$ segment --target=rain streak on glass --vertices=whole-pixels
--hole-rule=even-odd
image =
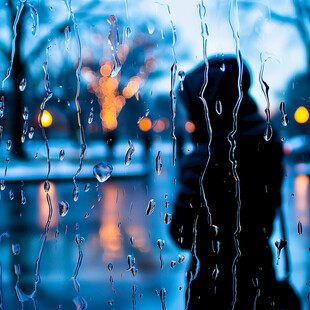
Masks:
[[[148,203],[146,211],[146,215],[148,215],[152,214],[156,206],[156,201],[155,203],[154,199],[151,199]]]
[[[26,78],[23,78],[20,83],[19,85],[19,89],[22,93],[24,91],[27,85],[27,81]]]
[[[125,165],[128,166],[131,162],[133,152],[134,154],[135,149],[131,140],[128,140],[129,148],[125,156]]]
[[[112,165],[108,162],[100,162],[99,164],[95,165],[93,169],[93,173],[97,180],[101,183],[102,183],[109,179],[112,173],[113,169]]]
[[[280,104],[280,111],[282,115],[282,117],[281,122],[283,126],[287,126],[289,122],[288,117],[285,110],[285,104],[286,103],[282,102]]]
[[[21,190],[21,204],[24,205],[26,204],[26,197],[24,191],[25,190]]]
[[[39,17],[38,13],[32,5],[32,4],[28,2],[28,3],[30,6],[30,12],[32,19],[32,24],[33,22],[32,29],[32,34],[33,36],[37,36],[39,29]]]
[[[84,188],[84,192],[88,192],[90,188],[90,183],[86,183]]]
[[[67,201],[63,201],[58,203],[60,217],[61,216],[63,217],[66,216],[69,210],[69,203]]]

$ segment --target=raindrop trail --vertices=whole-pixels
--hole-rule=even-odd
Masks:
[[[261,87],[262,90],[266,100],[267,105],[265,110],[266,116],[266,120],[267,124],[266,129],[264,134],[264,138],[267,142],[268,141],[272,138],[273,131],[271,125],[270,107],[269,92],[269,88],[268,84],[264,81],[263,77],[264,71],[264,67],[267,60],[271,58],[269,57],[268,57],[263,60],[262,57],[262,53],[260,54],[261,66],[259,74],[259,80]]]
[[[39,29],[39,16],[37,11],[30,2],[27,2],[27,3],[30,7],[30,12],[32,19],[33,24],[32,28],[32,32],[33,36],[37,36]]]
[[[79,253],[75,271],[73,276],[72,277],[72,278],[74,285],[75,290],[77,294],[77,295],[73,300],[76,306],[76,309],[80,310],[87,309],[87,304],[86,300],[82,297],[80,295],[80,285],[77,279],[79,271],[80,268],[83,260],[83,252],[81,248],[81,244],[84,240],[84,238],[77,234],[75,240],[78,246],[78,251]]]
[[[81,172],[83,164],[84,155],[87,147],[86,144],[84,132],[84,129],[81,123],[81,108],[79,103],[80,83],[80,79],[82,63],[81,52],[81,45],[79,33],[77,24],[73,13],[71,7],[71,1],[69,1],[65,3],[67,3],[68,11],[73,23],[75,36],[76,37],[78,52],[78,65],[75,72],[77,84],[75,98],[75,102],[77,113],[77,119],[79,128],[80,136],[81,149],[80,156],[80,163],[78,168],[73,178],[74,190],[72,191],[78,193],[78,186],[76,181],[77,175]]]
[[[1,310],[5,309],[3,307],[3,301],[2,284],[2,265],[0,261],[0,310]],[[7,231],[6,233],[4,233],[0,234],[0,244],[1,246],[1,241],[3,237],[9,238],[9,235]]]
[[[5,81],[9,78],[12,70],[15,53],[15,46],[17,35],[17,25],[19,21],[22,11],[24,7],[25,3],[26,0],[20,0],[17,6],[17,10],[13,25],[13,30],[12,47],[11,51],[10,64],[8,69],[2,82],[2,90],[4,87]]]
[[[238,78],[237,82],[238,92],[238,98],[233,110],[233,129],[229,134],[227,138],[230,144],[229,156],[229,160],[232,165],[232,172],[235,180],[235,184],[236,190],[235,196],[237,200],[236,228],[234,234],[234,238],[236,253],[232,266],[233,282],[233,295],[232,308],[234,310],[237,299],[237,265],[241,252],[239,246],[239,235],[241,231],[240,211],[241,211],[240,184],[240,180],[237,171],[237,161],[235,158],[235,150],[237,145],[234,137],[237,131],[237,117],[239,109],[243,96],[241,81],[243,72],[243,61],[241,52],[240,48],[239,33],[239,26],[238,7],[237,0],[230,0],[229,17],[229,21],[235,42],[236,46],[236,52],[238,68]]]
[[[190,270],[187,271],[187,286],[185,294],[185,309],[188,309],[190,298],[190,290],[191,282],[196,279],[200,269],[200,261],[198,257],[197,256],[196,243],[197,235],[197,231],[198,215],[196,215],[193,225],[193,238],[191,250],[192,258]]]
[[[173,22],[171,15],[170,6],[167,4],[163,4],[159,2],[155,2],[156,4],[167,7],[169,18],[170,16],[170,26],[172,31],[173,39],[171,47],[172,51],[173,61],[170,71],[171,86],[170,90],[171,112],[171,134],[173,141],[173,166],[175,166],[176,162],[176,145],[177,139],[175,133],[175,126],[176,108],[177,100],[176,95],[174,90],[175,88],[176,79],[177,71],[177,62],[175,50],[175,46],[177,38],[176,33],[176,28]]]
[[[199,97],[203,104],[206,122],[208,138],[209,138],[207,145],[207,153],[206,164],[203,170],[199,180],[199,184],[203,200],[208,213],[208,222],[211,227],[212,224],[212,216],[209,209],[203,183],[206,171],[210,160],[211,154],[212,131],[211,122],[210,122],[208,105],[206,99],[204,98],[204,94],[208,83],[208,79],[209,63],[207,57],[207,40],[209,35],[208,31],[208,27],[206,21],[206,8],[203,0],[199,4],[199,15],[201,23],[201,34],[203,42],[203,56],[205,63],[204,78],[204,82],[200,90]]]

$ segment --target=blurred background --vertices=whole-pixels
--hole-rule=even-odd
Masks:
[[[40,268],[41,282],[38,287],[37,306],[42,309],[75,309],[72,299],[77,295],[72,279],[79,258],[79,244],[84,255],[78,274],[81,295],[87,301],[89,309],[161,309],[160,291],[166,289],[166,305],[169,310],[184,308],[185,276],[190,260],[189,252],[180,250],[169,235],[165,214],[171,215],[178,188],[178,165],[172,166],[171,109],[170,105],[171,67],[176,59],[178,72],[189,72],[203,61],[203,45],[199,7],[202,3],[206,8],[205,20],[208,26],[207,55],[221,57],[225,54],[236,54],[236,48],[229,22],[230,1],[200,1],[66,0],[26,1],[4,0],[0,8],[0,76],[3,81],[0,93],[0,161],[1,167],[0,234],[4,234],[0,240],[1,279],[0,294],[4,309],[18,309],[19,303],[14,291],[16,280],[14,265],[20,264],[20,286],[27,295],[33,292],[35,279],[35,264],[46,235]],[[260,70],[264,65],[264,80],[270,87],[269,92],[272,126],[279,131],[285,154],[284,166],[285,174],[282,192],[282,206],[290,256],[291,271],[289,277],[305,309],[309,308],[310,255],[309,190],[309,115],[310,5],[307,0],[259,1],[240,1],[238,5],[240,48],[244,59],[251,69],[252,77],[251,92],[264,118],[267,103],[259,81]],[[182,114],[182,104],[178,99],[176,120],[178,148],[178,156],[189,154],[196,147],[190,141],[190,136],[195,130],[194,124]],[[78,174],[79,198],[74,200],[72,178],[79,169],[81,146],[78,114],[84,130],[87,145],[82,170]],[[93,175],[93,167],[100,162],[110,162],[114,169],[111,177],[106,183],[98,183]],[[48,169],[48,158],[51,163],[49,194],[53,208],[49,230],[44,234],[49,213],[44,186]],[[274,242],[281,237],[281,224],[278,216],[270,243],[276,257]],[[275,268],[279,279],[286,277],[284,264],[282,259]],[[66,201],[69,206],[68,214],[60,217],[58,203]],[[40,116],[48,140],[49,158],[39,123]],[[135,148],[130,162],[125,163],[126,154],[130,146],[129,139]],[[156,203],[153,214],[146,215],[147,205]],[[77,245],[75,240],[77,233],[86,240]],[[24,302],[25,309],[33,309],[32,301]],[[158,239],[166,240],[162,250],[158,247]],[[161,155],[162,171],[155,171]],[[178,92],[181,73],[173,88]],[[81,47],[81,67],[79,72],[79,40]],[[298,234],[298,222],[302,222],[303,232]],[[289,122],[283,125],[282,117],[285,113]],[[76,97],[82,112],[77,114]],[[177,261],[176,268],[171,268],[170,261]],[[81,89],[77,98],[77,85]],[[177,35],[174,42],[173,29]],[[48,99],[42,109],[44,98]]]

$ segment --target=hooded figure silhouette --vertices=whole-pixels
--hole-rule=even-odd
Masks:
[[[287,281],[281,282],[275,281],[274,260],[268,241],[272,232],[276,209],[281,206],[282,158],[282,148],[278,137],[274,131],[271,141],[263,140],[267,122],[259,115],[256,104],[248,93],[251,83],[249,69],[243,64],[242,81],[243,96],[238,113],[237,124],[235,157],[237,165],[237,173],[240,180],[240,191],[241,211],[240,215],[241,231],[236,234],[237,224],[238,194],[236,190],[236,182],[229,156],[230,144],[227,138],[233,127],[233,111],[238,98],[238,65],[235,57],[225,57],[209,59],[208,81],[204,96],[208,106],[210,123],[212,128],[212,139],[210,147],[210,158],[208,154],[208,146],[209,138],[204,106],[198,95],[203,84],[205,65],[201,65],[186,77],[180,96],[188,113],[188,117],[195,125],[196,129],[192,135],[192,140],[196,146],[194,152],[182,159],[180,174],[181,183],[172,221],[170,227],[172,235],[182,248],[191,250],[193,256],[192,267],[197,266],[196,254],[200,262],[200,271],[195,279],[195,267],[187,273],[190,284],[186,292],[188,309],[300,309],[299,301]],[[221,103],[221,111],[215,107]]]

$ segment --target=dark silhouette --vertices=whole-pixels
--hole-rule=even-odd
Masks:
[[[207,207],[201,194],[200,179],[205,168],[208,154],[207,144],[209,139],[206,123],[204,107],[199,97],[204,78],[205,65],[201,65],[187,76],[184,82],[184,89],[180,94],[188,113],[188,117],[197,127],[191,138],[197,147],[192,154],[183,158],[180,171],[181,185],[171,225],[171,233],[182,248],[191,249],[194,236],[193,225],[197,216],[197,255],[200,261],[200,271],[197,278],[190,284],[190,300],[188,309],[232,309],[233,295],[233,280],[232,265],[237,253],[234,238],[237,211],[236,182],[232,172],[232,165],[229,159],[230,145],[227,138],[233,127],[233,110],[238,98],[238,66],[235,57],[221,57],[209,59],[208,83],[204,95],[208,105],[212,132],[211,155],[202,184],[206,193]],[[241,254],[236,263],[237,293],[235,309],[300,309],[299,302],[288,281],[276,282],[274,267],[275,259],[272,255],[268,240],[272,232],[276,210],[281,206],[280,190],[282,179],[282,150],[279,137],[274,133],[271,141],[265,142],[264,137],[266,122],[259,114],[255,103],[248,92],[251,83],[249,70],[244,64],[242,79],[243,97],[238,114],[238,128],[235,138],[237,144],[235,155],[238,164],[237,171],[240,178],[241,216],[241,233],[237,235]],[[217,99],[222,103],[222,114],[218,114],[215,107]],[[212,224],[208,219],[208,207],[212,216]],[[212,225],[219,227],[218,234]],[[285,259],[283,252],[280,259]],[[216,276],[216,265],[219,271]],[[220,245],[217,253],[218,240]]]

